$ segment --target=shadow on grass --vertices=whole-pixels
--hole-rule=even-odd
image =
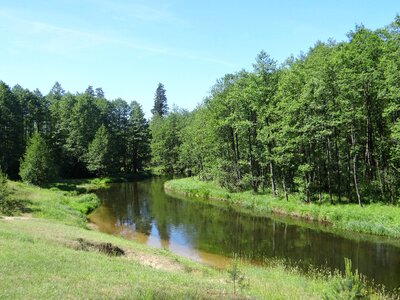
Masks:
[[[51,183],[46,186],[46,188],[53,190],[57,190],[69,192],[76,192],[77,194],[81,194],[86,192],[86,189],[82,187],[77,186],[77,182],[71,182],[73,181],[69,182],[61,182]],[[83,181],[81,181],[78,183],[83,183]]]
[[[35,209],[33,209],[30,207],[33,203],[29,200],[18,200],[12,199],[14,200],[9,200],[4,203],[0,209],[6,215],[24,214],[31,213],[32,213],[39,210]]]

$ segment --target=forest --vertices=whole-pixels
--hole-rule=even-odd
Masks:
[[[64,90],[58,82],[45,97],[37,90],[31,91],[18,85],[11,89],[5,82],[0,82],[0,167],[11,178],[19,178],[38,185],[54,178],[68,178],[136,173],[149,168],[158,173],[196,175],[203,180],[214,181],[230,191],[252,190],[256,192],[263,191],[287,199],[295,192],[306,202],[317,201],[337,202],[348,201],[362,205],[369,202],[384,202],[398,204],[400,191],[400,19],[398,15],[391,24],[381,29],[371,30],[359,25],[349,33],[346,42],[318,42],[306,53],[290,57],[280,65],[263,50],[258,54],[252,69],[226,75],[217,81],[201,104],[191,112],[176,107],[169,111],[165,87],[160,83],[155,94],[151,119],[147,120],[140,104],[134,101],[129,104],[123,99],[107,100],[102,89],[89,86],[85,92],[72,94]]]
[[[46,96],[42,95],[40,91],[36,90],[32,92],[17,85],[11,89],[1,81],[0,86],[0,165],[10,178],[16,178],[21,177],[27,181],[39,185],[56,178],[79,178],[90,176],[103,176],[107,174],[132,173],[142,170],[149,160],[150,150],[149,146],[150,138],[148,124],[140,105],[134,101],[129,104],[120,98],[109,102],[105,97],[101,88],[93,89],[90,85],[84,93],[66,93],[58,81]]]
[[[231,191],[251,189],[255,192],[263,190],[287,199],[291,193],[298,193],[305,202],[316,201],[338,202],[349,201],[357,203],[378,202],[398,203],[400,182],[400,19],[398,15],[393,23],[381,29],[373,30],[358,26],[348,34],[348,40],[344,42],[318,42],[307,52],[296,57],[290,57],[281,65],[263,51],[259,53],[251,71],[243,71],[223,76],[211,89],[210,95],[192,112],[173,111],[162,119],[155,119],[151,122],[153,162],[169,172],[195,174],[204,180],[212,180]]]

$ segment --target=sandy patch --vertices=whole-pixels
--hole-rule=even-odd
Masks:
[[[129,249],[124,249],[125,251],[125,256],[124,256],[126,259],[133,260],[143,265],[152,267],[153,268],[161,270],[170,271],[183,271],[184,269],[182,265],[169,259],[165,257],[159,256],[152,254],[135,252]]]
[[[19,220],[25,220],[32,219],[32,216],[30,215],[25,215],[23,216],[0,216],[0,220],[10,221]]]

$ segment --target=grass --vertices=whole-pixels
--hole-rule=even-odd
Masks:
[[[222,188],[211,182],[204,182],[192,177],[167,181],[164,186],[167,191],[182,194],[187,196],[224,202],[239,210],[246,210],[254,214],[263,215],[271,213],[288,216],[305,220],[315,221],[329,225],[335,229],[399,238],[400,236],[400,208],[396,206],[387,205],[375,203],[366,205],[362,208],[355,204],[340,204],[332,205],[328,203],[305,203],[295,196],[289,197],[289,201],[267,194],[255,194],[249,191],[236,193],[230,193]]]
[[[13,201],[19,203],[19,216],[0,218],[0,299],[177,299],[320,299],[324,297],[338,298],[335,289],[345,280],[339,273],[331,274],[321,271],[316,271],[304,274],[295,268],[286,266],[283,262],[274,260],[266,261],[262,267],[241,263],[238,267],[246,283],[246,288],[237,290],[236,295],[227,270],[220,270],[177,256],[165,249],[157,249],[118,237],[91,230],[87,228],[85,213],[97,205],[97,199],[94,195],[82,193],[82,189],[87,182],[68,183],[69,187],[67,192],[64,183],[55,184],[47,189],[34,187],[18,182],[9,182],[12,192]],[[109,256],[95,250],[81,251],[77,243],[82,240],[91,244],[102,243],[109,243],[120,248],[126,253],[122,256]],[[384,299],[388,296],[384,293],[370,290],[372,299]],[[102,185],[96,181],[88,184]]]
[[[100,201],[96,195],[77,192],[81,189],[77,186],[75,191],[66,191],[53,187],[49,189],[29,185],[19,182],[9,182],[11,193],[11,199],[14,204],[15,202],[15,214],[28,214],[34,217],[50,219],[61,222],[65,224],[73,225],[86,228],[87,220],[86,214],[93,210],[99,205]]]
[[[42,188],[20,182],[8,181],[8,184],[11,191],[11,210],[16,214],[26,214],[28,213],[34,217],[56,220],[66,224],[75,225],[82,227],[86,227],[87,223],[87,215],[99,205],[100,201],[96,195],[90,192],[101,189],[107,188],[109,183],[129,181],[133,179],[147,177],[148,173],[143,173],[131,177],[121,176],[87,179],[62,180],[60,181],[49,183],[46,187]]]

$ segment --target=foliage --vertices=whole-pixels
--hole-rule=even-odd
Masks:
[[[231,191],[251,190],[256,194],[260,189],[271,192],[272,196],[284,195],[287,201],[292,195],[308,203],[317,202],[322,204],[324,195],[328,197],[330,203],[356,203],[360,206],[373,202],[397,204],[400,197],[399,122],[400,111],[398,82],[400,66],[397,58],[400,52],[398,20],[387,27],[373,31],[359,25],[348,35],[349,40],[338,44],[332,41],[316,43],[306,54],[289,58],[281,67],[263,50],[257,55],[253,70],[227,74],[216,82],[207,98],[197,109],[190,113],[180,132],[178,160],[169,161],[168,170],[179,170],[179,166],[204,179],[217,181],[219,185]],[[152,150],[157,161],[159,154],[174,150],[175,144],[155,144]]]
[[[149,126],[148,122],[145,117],[141,105],[135,101],[133,101],[130,106],[131,111],[129,120],[128,135],[128,157],[130,162],[129,165],[128,170],[137,173],[144,170],[144,169],[148,164],[150,160],[150,155],[151,151],[150,146],[150,133]]]
[[[10,202],[10,192],[9,188],[7,184],[7,175],[4,174],[0,168],[0,213],[6,214],[10,214],[11,211],[9,210],[11,209]]]
[[[22,107],[20,103],[10,89],[4,82],[0,81],[0,168],[11,177],[13,178],[17,177],[19,165],[19,160],[24,151],[24,147]]]
[[[89,86],[84,93],[73,93],[65,92],[60,83],[56,83],[47,95],[43,96],[39,90],[30,91],[17,85],[11,89],[4,83],[0,81],[0,166],[10,178],[17,178],[21,159],[31,137],[36,133],[40,134],[47,142],[57,162],[59,173],[64,178],[74,178],[88,176],[97,171],[93,165],[93,149],[89,154],[89,147],[101,127],[105,127],[108,133],[107,162],[106,171],[102,169],[99,173],[128,174],[141,172],[148,166],[150,159],[150,136],[148,123],[140,105],[134,101],[129,105],[125,100],[119,98],[112,101],[107,100],[102,89]],[[96,141],[98,146],[99,137]]]
[[[345,273],[343,278],[338,279],[337,283],[334,285],[333,292],[330,294],[325,295],[324,299],[370,299],[370,291],[367,286],[366,281],[362,274],[359,274],[357,268],[353,273],[352,268],[352,264],[351,259],[345,258]]]
[[[101,126],[97,131],[93,140],[89,145],[87,154],[85,155],[88,170],[95,173],[99,176],[103,176],[109,174],[111,170],[111,158],[110,143],[110,139],[109,135],[105,126]]]
[[[233,286],[233,290],[234,294],[237,294],[237,289],[243,290],[244,288],[249,286],[249,282],[247,280],[246,282],[246,277],[244,273],[240,270],[239,262],[240,264],[240,262],[236,254],[235,253],[231,263],[231,264],[227,271],[232,282]]]
[[[43,185],[56,177],[56,168],[55,163],[53,159],[51,150],[48,146],[44,138],[39,134],[35,133],[30,139],[24,156],[21,162],[20,171],[20,175],[23,181],[29,183],[36,185]]]
[[[182,142],[182,131],[187,122],[188,114],[185,110],[174,109],[173,111],[169,113],[165,118],[158,115],[154,115],[150,123],[151,141],[152,165],[155,167],[161,168],[164,172],[172,174],[176,173],[178,174],[183,172],[184,167],[180,165],[179,155]]]
[[[159,83],[155,93],[154,100],[154,106],[152,110],[151,111],[153,115],[157,115],[161,117],[167,115],[168,111],[168,106],[167,102],[166,91],[163,84]]]

